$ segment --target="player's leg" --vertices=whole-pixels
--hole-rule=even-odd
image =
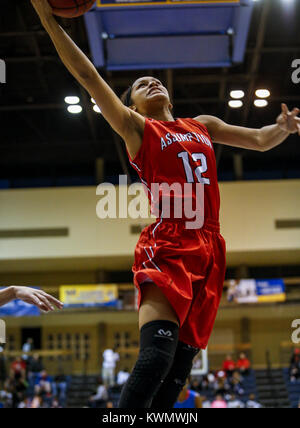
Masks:
[[[119,406],[119,408],[149,408],[152,400],[166,377],[173,363],[178,341],[179,329],[179,323],[176,315],[172,307],[160,289],[153,283],[148,283],[141,286],[142,298],[139,313],[140,343],[140,350],[138,359],[132,372],[122,391]]]
[[[159,320],[166,320],[171,321],[179,325],[178,318],[173,308],[161,290],[153,283],[144,283],[141,287],[142,296],[141,301],[139,312],[139,329],[141,330],[142,327],[149,322]]]
[[[153,400],[151,408],[172,408],[191,370],[193,359],[199,351],[199,349],[185,345],[185,341],[192,340],[192,343],[199,343],[205,349],[213,327],[222,293],[226,267],[225,258],[225,242],[221,235],[209,236],[208,234],[207,239],[210,239],[212,248],[210,253],[215,257],[209,264],[206,272],[205,279],[198,282],[193,283],[193,302],[188,316],[180,329],[180,338],[172,367],[164,383]]]
[[[164,382],[155,396],[150,407],[153,409],[162,409],[173,408],[174,405],[191,371],[194,357],[198,354],[199,350],[200,349],[189,346],[179,340],[174,359],[173,364]]]

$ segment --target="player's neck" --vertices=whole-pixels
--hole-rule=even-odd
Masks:
[[[149,111],[145,116],[156,120],[165,121],[175,121],[171,113],[170,112],[169,108],[165,108],[165,109],[157,111]]]

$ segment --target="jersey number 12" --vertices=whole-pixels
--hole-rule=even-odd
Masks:
[[[208,178],[202,177],[202,173],[205,173],[207,170],[207,163],[206,156],[202,153],[193,153],[192,156],[192,160],[195,162],[201,160],[201,166],[196,167],[194,171],[199,183],[206,184],[210,185],[210,179]],[[182,159],[183,164],[188,184],[189,183],[194,183],[193,169],[192,168],[190,164],[189,157],[189,153],[183,151],[178,154],[178,157]]]

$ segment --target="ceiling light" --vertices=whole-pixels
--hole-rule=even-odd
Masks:
[[[268,105],[268,101],[263,99],[257,99],[254,101],[254,105],[257,107],[261,107],[259,108],[266,107]]]
[[[65,96],[65,101],[66,103],[71,105],[78,104],[80,102],[80,98],[76,96],[67,96],[66,98]]]
[[[68,109],[69,113],[76,114],[78,114],[82,112],[82,107],[79,105],[70,105],[69,107],[68,105],[67,111]]]
[[[240,99],[244,97],[245,95],[244,91],[242,90],[234,90],[230,92],[230,94],[231,98],[236,99]]]
[[[257,89],[255,93],[258,98],[268,98],[271,94],[269,90],[265,89]]]
[[[243,106],[243,102],[239,100],[230,100],[228,104],[231,108],[241,108]]]

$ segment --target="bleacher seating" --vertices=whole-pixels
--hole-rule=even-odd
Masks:
[[[254,394],[256,400],[261,403],[263,407],[276,408],[297,408],[300,397],[300,382],[296,383],[290,382],[288,367],[287,369],[250,371],[249,375],[244,377],[242,386],[244,393],[237,397],[246,404],[250,394]],[[98,376],[73,376],[71,383],[68,389],[68,396],[67,407],[83,407],[87,405],[88,399],[95,391],[97,387],[97,382]],[[117,407],[121,390],[119,386],[109,387],[109,395],[110,399],[113,403],[114,407]],[[206,397],[208,401],[213,401],[215,397],[215,391],[209,388],[200,392],[201,395]]]

